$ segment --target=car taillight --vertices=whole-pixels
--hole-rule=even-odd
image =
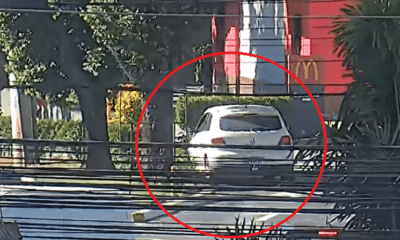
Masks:
[[[282,136],[282,138],[280,140],[279,145],[290,145],[292,144],[292,140],[290,136],[288,135],[284,135],[286,136]]]
[[[225,142],[224,138],[220,137],[218,138],[213,138],[211,141],[212,144],[219,145],[224,145],[225,143]]]
[[[319,237],[324,238],[338,238],[339,234],[339,230],[335,229],[323,229],[318,231]]]

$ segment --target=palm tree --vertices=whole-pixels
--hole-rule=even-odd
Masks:
[[[355,81],[343,101],[339,115],[340,126],[337,140],[347,143],[356,144],[381,145],[391,145],[399,143],[400,117],[399,101],[400,67],[400,0],[364,0],[355,5],[347,5],[341,10],[345,15],[335,20],[333,32],[336,36],[335,40],[336,50],[339,57],[344,57],[343,65],[351,71]]]
[[[336,51],[339,57],[344,57],[343,65],[350,70],[351,74],[355,81],[346,95],[341,107],[337,124],[338,130],[334,139],[336,143],[354,145],[367,145],[371,146],[396,145],[400,144],[400,102],[399,98],[400,88],[400,0],[362,0],[353,5],[346,5],[341,11],[345,14],[335,20],[332,32],[336,35],[335,39]],[[335,206],[343,212],[339,215],[338,220],[349,220],[346,226],[350,228],[373,229],[399,229],[400,225],[398,219],[399,211],[394,209],[399,208],[399,204],[390,200],[398,197],[398,193],[388,193],[390,182],[387,188],[378,189],[369,184],[377,179],[367,178],[358,179],[354,177],[346,179],[355,183],[356,195],[365,194],[372,199],[371,203],[360,203],[353,201],[343,201]],[[375,151],[354,152],[352,157],[368,157],[363,159],[383,159],[399,155],[398,151]],[[383,197],[388,199],[383,205],[377,202]],[[392,239],[399,239],[395,231]],[[355,216],[351,216],[350,212],[356,212]],[[372,163],[368,165],[371,169],[374,167]]]

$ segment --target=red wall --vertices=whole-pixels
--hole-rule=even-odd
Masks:
[[[239,33],[240,21],[241,7],[241,0],[225,0],[224,7],[224,14],[229,15],[234,15],[231,17],[215,17],[212,21],[212,31],[214,31],[213,46],[212,52],[233,51],[239,51]],[[234,84],[236,81],[236,77],[239,76],[239,57],[236,55],[226,55],[224,56],[218,56],[213,59],[213,78],[213,92],[225,91],[218,86],[221,86],[230,83]]]
[[[342,64],[342,59],[338,58],[336,53],[333,53],[334,49],[334,34],[329,32],[332,31],[333,18],[323,18],[319,19],[309,19],[309,36],[312,40],[312,54],[317,57],[326,60],[324,71],[324,84],[345,84],[353,82],[352,78],[342,76],[346,72]],[[309,15],[313,15],[332,16],[341,14],[339,9],[343,7],[345,3],[350,4],[354,1],[334,1],[320,2],[316,1],[309,4]],[[334,93],[346,91],[347,87],[329,86],[325,86],[325,92],[330,93]]]
[[[287,16],[294,16],[298,15],[305,16],[301,21],[301,36],[305,38],[310,39],[311,43],[310,48],[311,51],[310,56],[303,56],[296,54],[293,48],[294,18],[288,18],[287,35],[291,36],[287,42],[286,49],[288,56],[288,68],[299,77],[300,80],[307,84],[324,84],[324,93],[342,93],[347,90],[347,86],[327,86],[330,84],[350,84],[354,79],[347,77],[343,77],[346,71],[342,64],[342,59],[339,59],[334,51],[334,34],[331,33],[334,19],[328,16],[336,16],[342,14],[339,10],[347,4],[354,4],[354,1],[350,0],[326,1],[304,1],[286,0]],[[325,113],[337,116],[341,103],[342,97],[324,97],[324,105]],[[296,84],[296,81],[290,77],[288,80],[289,84]],[[310,18],[310,16],[323,16],[318,18]]]
[[[236,78],[239,74],[239,56],[237,55],[224,55],[224,57],[225,75],[229,78]],[[234,26],[229,29],[229,31],[226,36],[224,47],[224,51],[227,52],[235,52],[239,51],[239,46],[238,27]]]

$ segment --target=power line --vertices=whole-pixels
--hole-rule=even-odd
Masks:
[[[276,30],[274,29],[279,30],[283,30],[286,28],[284,27],[251,27],[249,28],[243,28],[243,30]],[[321,26],[314,26],[311,28],[331,28],[334,26],[330,25],[325,25]]]
[[[203,1],[199,0],[195,2],[192,0],[188,0],[184,1],[180,0],[179,2],[175,1],[159,1],[155,3],[158,4],[194,4],[192,5],[201,4],[217,4],[221,3],[222,4],[233,3],[237,4],[238,2],[234,0],[222,0],[218,1],[204,0]],[[314,3],[338,2],[349,2],[349,0],[285,0],[258,0],[257,3],[282,3],[293,2]],[[131,0],[136,4],[148,4],[149,2],[150,1],[142,0]],[[72,1],[68,2],[58,3],[54,5],[59,5],[78,4],[80,4]],[[114,5],[116,4],[98,3],[99,4],[94,3],[90,3],[86,5]],[[242,2],[248,4],[250,3],[254,3],[254,1],[249,0],[245,0]]]
[[[281,41],[288,40],[288,38],[287,37],[284,37],[280,38],[252,38],[254,39],[246,38],[241,38],[242,41]],[[331,40],[335,39],[335,37],[307,37],[312,40]]]
[[[317,59],[307,59],[307,60],[289,61],[289,65],[291,63],[300,63],[306,61],[310,61],[318,63],[321,62],[341,62],[345,61],[342,59],[325,59],[321,60]],[[238,64],[239,62],[232,61],[228,61],[224,63],[227,64]],[[257,64],[271,64],[271,63],[264,61],[260,61],[262,62],[257,62]],[[254,62],[243,62],[243,61],[239,63],[242,64],[254,64]],[[287,62],[285,61],[274,61],[277,63],[281,64],[285,64]]]
[[[133,15],[137,16],[160,17],[198,17],[202,18],[215,17],[235,17],[248,18],[257,17],[253,15],[226,14],[216,14],[194,13],[155,13],[133,12],[108,12],[108,13],[97,11],[89,11],[63,10],[41,9],[2,8],[1,8],[0,7],[0,12],[8,12],[31,13],[53,14],[56,13],[79,14],[83,14],[106,15],[108,14],[113,15]],[[368,19],[400,19],[400,16],[364,16],[360,15],[356,16],[330,15],[310,15],[308,16],[300,16],[300,18],[311,19],[341,19],[345,18],[353,19],[351,18]],[[288,19],[295,18],[299,18],[299,16],[288,15],[290,16],[257,16],[259,18],[263,18],[267,19],[272,18],[274,19],[279,18]]]

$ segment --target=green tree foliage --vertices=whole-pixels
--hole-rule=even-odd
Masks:
[[[345,58],[343,65],[349,69],[355,81],[345,96],[339,114],[339,118],[336,126],[338,130],[334,135],[334,143],[345,145],[361,145],[374,146],[399,144],[400,116],[399,92],[400,78],[400,0],[362,0],[353,5],[347,5],[342,10],[343,16],[335,20],[333,32],[336,36],[335,41],[337,55]],[[337,181],[349,183],[354,187],[350,190],[337,189],[334,195],[341,198],[345,196],[348,200],[338,202],[335,206],[339,213],[335,220],[346,222],[345,228],[350,229],[379,230],[379,235],[372,238],[386,238],[380,235],[386,232],[393,239],[399,239],[398,232],[389,229],[399,229],[399,222],[397,216],[399,217],[398,204],[391,202],[379,203],[380,199],[394,199],[398,197],[398,191],[390,190],[397,180],[393,179],[386,181],[371,177],[359,176],[345,176]],[[347,163],[346,172],[354,173],[361,170],[350,163],[352,159],[362,162],[368,160],[375,160],[376,162],[366,162],[362,172],[376,171],[376,166],[384,164],[381,160],[397,158],[399,151],[395,149],[381,148],[364,148],[357,151],[343,150],[339,155],[335,154],[327,157],[339,161],[343,158]],[[353,201],[351,196],[368,196],[370,201]],[[323,155],[310,151],[314,160]],[[381,187],[369,187],[380,180]]]
[[[11,138],[12,136],[11,119],[11,117],[5,116],[0,116],[0,137]]]
[[[341,143],[347,144],[390,145],[399,143],[400,116],[399,101],[400,67],[400,23],[400,11],[400,1],[386,0],[379,1],[371,0],[365,0],[353,5],[348,5],[341,10],[345,15],[335,21],[333,32],[336,36],[335,40],[337,56],[346,58],[342,64],[351,71],[355,81],[345,97],[340,110],[338,123],[339,131],[335,139]]]
[[[151,50],[155,45],[153,41],[148,39],[152,30],[157,31],[146,25],[145,20],[135,16],[133,10],[123,6],[114,1],[103,0],[97,1],[84,1],[84,5],[54,1],[41,0],[28,2],[5,0],[0,6],[8,7],[33,9],[35,11],[22,13],[3,13],[0,17],[0,43],[7,56],[8,64],[6,70],[8,74],[14,73],[19,84],[33,86],[35,94],[49,95],[60,99],[67,98],[71,91],[75,92],[79,100],[84,122],[89,129],[89,138],[93,140],[108,141],[105,110],[106,106],[105,100],[108,89],[117,87],[118,84],[127,80],[136,81],[135,77],[140,75],[146,64],[145,57],[152,53],[157,53],[157,46]],[[111,168],[107,146],[103,147],[97,151],[89,151],[90,162],[89,167],[102,168]],[[54,10],[54,14],[36,12],[39,8],[48,11]],[[65,10],[76,11],[72,14],[61,13]]]
[[[141,15],[137,13],[200,13],[208,10],[213,4],[201,9],[197,4],[183,3],[179,1],[166,3],[156,0],[143,2],[116,0],[76,0],[72,2],[65,0],[37,0],[33,1],[13,0],[5,0],[0,2],[0,7],[20,9],[25,8],[34,10],[21,13],[3,13],[0,17],[0,43],[9,63],[6,69],[8,74],[15,73],[19,84],[34,86],[33,93],[68,99],[71,89],[79,100],[84,122],[88,128],[90,140],[107,141],[106,102],[107,90],[117,87],[119,83],[128,81],[138,83],[145,89],[152,89],[166,73],[194,56],[193,47],[209,42],[209,34],[199,34],[199,29],[209,29],[203,18],[179,17],[159,17],[155,15]],[[89,167],[102,168],[112,168],[107,146],[103,146],[97,150],[89,150],[89,163]],[[159,109],[165,109],[172,105],[160,95],[154,100],[159,102]],[[189,75],[193,75],[193,71],[188,68],[176,75],[176,79],[183,79]],[[164,131],[164,126],[156,128]],[[163,117],[153,114],[155,118]],[[166,86],[174,82],[170,81]]]
[[[196,62],[194,74],[195,80],[196,82],[200,82],[204,66],[204,61],[205,63],[206,59],[199,60],[201,61]],[[211,44],[203,44],[199,46],[196,46],[194,49],[195,53],[196,51],[197,57],[205,55],[210,53],[211,51]]]
[[[92,36],[95,41],[95,46],[91,49],[84,65],[84,69],[90,72],[95,76],[99,76],[99,68],[108,68],[113,65],[120,70],[124,77],[132,82],[137,81],[140,76],[150,63],[154,62],[156,58],[161,58],[162,54],[158,54],[158,45],[161,44],[157,35],[159,31],[151,21],[135,15],[134,10],[127,6],[119,3],[117,0],[106,0],[100,1],[92,0],[86,5],[86,11],[80,15],[84,21],[88,24],[92,32]],[[120,84],[119,79],[114,84]]]
[[[45,0],[40,0],[31,6],[34,10],[44,6],[48,10],[55,10],[54,14],[46,14],[30,13],[22,14],[1,12],[0,17],[0,44],[7,55],[8,63],[6,69],[7,73],[14,73],[19,84],[35,86],[43,94],[51,94],[57,96],[71,89],[76,88],[75,80],[68,77],[69,70],[61,65],[67,56],[72,55],[73,49],[63,55],[60,51],[68,40],[72,40],[83,56],[82,61],[78,61],[80,67],[94,76],[97,81],[108,87],[115,87],[123,80],[131,80],[147,66],[147,57],[157,52],[156,42],[149,37],[155,38],[157,31],[146,19],[135,16],[133,10],[123,5],[119,4],[117,0],[102,0],[76,1],[75,5],[62,0],[49,0],[47,5]],[[100,76],[101,71],[105,75],[110,72],[118,75],[106,80]],[[43,33],[47,30],[55,30],[54,34],[50,37]],[[77,14],[66,14],[61,12],[66,11],[77,11]],[[58,77],[49,81],[43,81],[53,75]],[[42,19],[33,23],[27,20]],[[125,78],[117,77],[121,72]],[[163,55],[155,54],[159,57]]]

